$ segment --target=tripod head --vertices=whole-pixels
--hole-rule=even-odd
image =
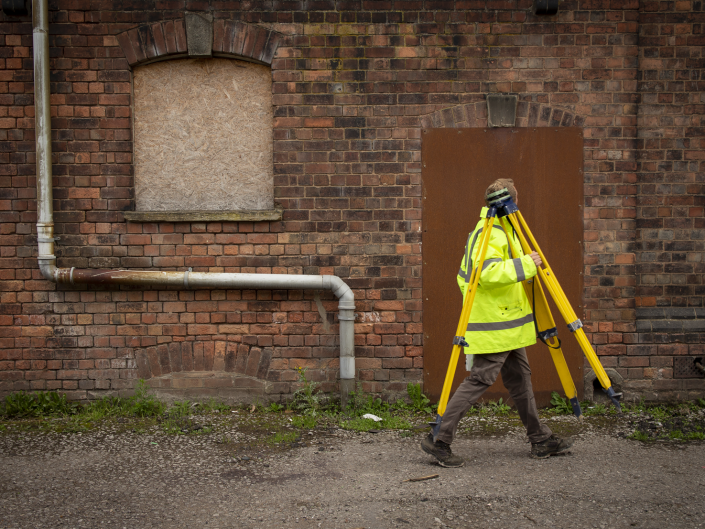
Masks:
[[[489,204],[489,211],[487,217],[496,216],[500,218],[516,212],[518,211],[518,207],[511,197],[507,188],[504,188],[500,190],[490,194],[486,198]]]

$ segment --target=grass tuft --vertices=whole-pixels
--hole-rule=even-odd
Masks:
[[[310,430],[315,428],[317,424],[316,418],[311,416],[307,416],[295,416],[291,418],[291,422],[292,426],[303,429],[307,429]]]
[[[296,432],[278,432],[267,440],[269,444],[292,443],[297,439],[298,435]]]

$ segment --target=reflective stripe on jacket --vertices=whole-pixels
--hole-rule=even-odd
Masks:
[[[532,258],[522,252],[519,240],[514,232],[508,235],[495,217],[476,296],[474,300],[465,338],[469,345],[465,350],[465,354],[483,354],[501,352],[536,344],[536,337],[531,308],[521,282],[536,275],[537,270]],[[468,290],[471,272],[479,259],[481,234],[484,220],[480,220],[473,232],[469,235],[457,279],[464,301]],[[481,219],[486,217],[487,208],[482,208]],[[513,238],[513,245],[509,245],[508,236]],[[520,254],[513,255],[512,250]]]

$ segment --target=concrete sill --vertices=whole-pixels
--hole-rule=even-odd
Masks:
[[[130,222],[140,223],[155,222],[197,222],[220,221],[246,221],[250,222],[273,221],[278,221],[282,219],[283,209],[279,207],[269,210],[214,211],[127,211],[123,212],[125,219]]]

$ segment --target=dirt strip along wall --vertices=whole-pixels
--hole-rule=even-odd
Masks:
[[[556,16],[533,16],[530,1],[171,1],[51,0],[51,86],[56,253],[60,267],[146,269],[338,275],[354,290],[356,301],[356,363],[363,390],[391,395],[424,378],[421,272],[421,127],[487,126],[485,94],[498,92],[518,94],[517,126],[578,126],[584,128],[584,284],[585,328],[604,365],[616,371],[631,398],[665,399],[703,395],[704,378],[677,378],[673,368],[680,358],[704,353],[703,252],[703,54],[705,19],[701,1],[566,0]],[[139,377],[155,386],[194,394],[280,399],[296,389],[300,366],[327,391],[337,390],[338,362],[337,302],[331,294],[296,291],[172,290],[57,286],[43,279],[37,268],[32,37],[31,18],[0,16],[0,395],[19,390],[63,390],[76,399],[129,389]],[[212,14],[215,26],[236,21],[282,34],[272,65],[274,201],[284,210],[280,221],[126,222],[124,212],[135,210],[132,79],[131,65],[155,52],[153,25],[179,45],[175,30],[187,11]],[[228,38],[215,30],[214,45]]]

